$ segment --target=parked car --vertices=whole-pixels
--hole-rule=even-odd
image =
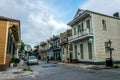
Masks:
[[[30,64],[34,64],[38,65],[38,58],[37,60],[36,56],[29,56],[27,60],[27,64],[30,65]]]

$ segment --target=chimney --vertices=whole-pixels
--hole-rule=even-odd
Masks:
[[[119,18],[119,12],[117,12],[113,14],[114,17]]]

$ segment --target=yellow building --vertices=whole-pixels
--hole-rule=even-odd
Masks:
[[[72,62],[72,57],[71,53],[72,49],[72,45],[68,42],[68,37],[72,35],[72,30],[71,29],[67,30],[67,31],[60,34],[60,40],[61,38],[60,42],[61,46],[61,50],[62,62]]]
[[[17,52],[17,45],[20,41],[20,21],[15,19],[8,18],[6,17],[0,16],[0,70],[4,70],[9,67],[10,62],[12,58]]]
[[[86,63],[101,64],[105,64],[106,58],[109,58],[110,56],[110,54],[107,47],[107,43],[110,39],[112,42],[112,47],[116,50],[114,50],[112,55],[113,59],[113,61],[117,63],[120,62],[120,18],[116,16],[110,16],[103,14],[87,10],[83,10],[79,9],[78,10],[74,18],[71,22],[68,23],[68,25],[72,27],[72,35],[73,36],[69,37],[69,43],[70,41],[73,45],[73,57],[74,59],[78,59],[78,61]]]

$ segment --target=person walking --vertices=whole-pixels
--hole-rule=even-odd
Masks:
[[[47,63],[49,63],[49,56],[47,56]]]

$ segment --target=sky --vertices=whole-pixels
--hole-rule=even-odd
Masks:
[[[87,10],[91,10],[97,12],[109,15],[113,16],[111,15],[116,12],[120,12],[120,0],[1,0],[0,3],[0,16],[3,16],[20,20],[21,24],[21,40],[26,44],[28,44],[32,46],[32,47],[39,44],[41,41],[45,41],[54,35],[59,35],[59,34],[64,32],[71,27],[66,24],[71,21],[75,15],[78,9],[78,8]]]

